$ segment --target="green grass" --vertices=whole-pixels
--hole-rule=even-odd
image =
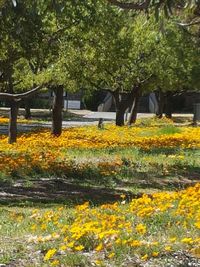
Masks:
[[[183,130],[179,127],[172,125],[166,125],[168,126],[163,126],[158,129],[158,130],[153,129],[149,131],[146,131],[146,130],[139,135],[140,136],[144,136],[149,137],[153,136],[157,135],[155,136],[167,135],[171,135],[179,133],[183,132],[181,131]]]
[[[73,150],[74,149],[66,150],[66,156],[78,163],[88,163],[88,172],[92,174],[91,176],[87,174],[87,169],[82,174],[82,178],[86,178],[79,181],[80,183],[85,182],[98,184],[98,181],[104,183],[105,177],[101,179],[99,171],[99,168],[96,167],[98,162],[113,162],[113,165],[119,158],[122,162],[121,167],[116,166],[116,173],[112,173],[112,168],[110,168],[110,174],[107,175],[107,186],[109,182],[114,183],[126,181],[133,182],[133,184],[138,182],[138,186],[140,187],[140,180],[145,178],[146,182],[158,179],[158,183],[164,178],[172,179],[176,177],[185,178],[189,179],[194,176],[198,179],[200,175],[200,149],[182,149],[178,148],[172,149],[162,148],[146,151],[135,148],[114,149],[95,150],[91,149],[83,150],[79,149]]]
[[[23,212],[28,213],[30,208],[39,207],[40,209],[52,207],[62,204],[73,207],[73,205],[88,201],[94,205],[98,205],[107,202],[113,202],[120,199],[119,195],[125,192],[130,200],[133,196],[145,193],[151,193],[164,190],[172,191],[182,189],[200,180],[200,149],[153,149],[148,151],[144,151],[137,148],[125,148],[123,149],[113,148],[111,149],[71,149],[65,151],[67,157],[72,161],[73,169],[65,173],[46,173],[41,170],[36,170],[28,176],[24,176],[19,173],[16,177],[9,177],[1,173],[0,179],[1,187],[4,192],[15,195],[12,197],[8,196],[0,198],[0,203],[7,207],[19,207],[24,208]],[[17,236],[18,227],[13,223],[7,225],[7,217],[9,213],[4,211],[2,214],[4,225],[7,233]],[[101,172],[102,170],[98,165],[99,162],[103,162],[114,163],[107,170],[106,174]],[[78,165],[86,162],[86,167],[82,169],[77,169]],[[15,186],[20,178],[21,183],[20,190]],[[9,255],[3,254],[3,261],[6,261]],[[41,178],[49,178],[49,181],[40,181]],[[119,166],[114,164],[118,161],[122,162]],[[11,241],[7,246],[13,246]],[[22,231],[19,228],[19,236]],[[57,176],[61,181],[55,179]],[[26,227],[22,228],[24,232]]]
[[[179,133],[183,132],[182,131],[180,127],[178,127],[171,125],[167,125],[169,126],[166,126],[160,129],[157,134],[160,135],[164,135],[162,134],[169,135]]]
[[[49,178],[54,177],[61,177],[67,181],[79,185],[93,187],[119,188],[118,187],[135,192],[135,187],[139,190],[147,190],[154,189],[161,190],[166,188],[171,189],[184,186],[186,180],[188,185],[188,183],[193,180],[198,180],[200,176],[200,150],[198,149],[164,148],[154,149],[147,151],[136,148],[115,148],[109,149],[68,149],[63,152],[70,163],[71,167],[61,171],[58,168],[48,173],[42,169],[38,168],[33,169],[28,172],[25,172],[21,169],[14,173],[9,174],[0,173],[0,181],[3,183],[9,183],[20,179],[24,179],[24,183],[28,188],[29,181],[43,177]]]
[[[103,203],[114,202],[120,200],[120,194],[126,193],[128,200],[139,196],[144,193],[150,194],[156,192],[165,190],[170,191],[176,191],[200,180],[200,149],[163,148],[147,150],[143,150],[138,148],[109,148],[105,149],[67,149],[62,151],[71,163],[72,168],[64,172],[54,171],[47,173],[41,169],[32,170],[28,173],[23,173],[22,169],[15,173],[9,174],[0,173],[0,183],[3,191],[8,195],[0,199],[0,245],[0,264],[5,264],[18,267],[22,266],[27,267],[37,266],[49,267],[49,263],[44,263],[43,258],[48,249],[52,247],[51,241],[41,244],[28,243],[28,238],[32,235],[31,228],[33,221],[30,217],[34,208],[38,207],[41,213],[51,209],[55,210],[62,205],[66,205],[66,209],[62,220],[68,224],[72,219],[74,210],[74,205],[88,201],[94,206],[98,206]],[[156,216],[151,220],[144,221],[149,225],[152,235],[156,235],[161,240],[166,234],[163,230],[163,225],[169,222],[173,225],[170,230],[170,236],[177,235],[183,238],[185,233],[182,228],[178,229],[166,213],[164,217]],[[88,267],[93,266],[90,259],[93,259],[93,254],[88,253],[67,253],[64,255],[59,255],[62,259],[63,266],[75,267],[79,266]],[[103,266],[115,267],[127,266],[126,262],[130,261],[132,256],[128,248],[121,247],[116,249],[116,261],[111,263],[106,259]],[[172,125],[160,127],[156,134],[161,135],[165,134],[167,135],[180,133],[182,129]],[[166,255],[163,254],[159,260],[154,259],[154,266],[166,266]],[[144,135],[151,136],[156,135],[153,129]],[[16,186],[20,179],[21,185]],[[50,178],[46,181],[40,178]],[[177,250],[182,249],[177,246]],[[148,249],[144,253],[149,253]]]
[[[33,207],[1,206],[0,209],[0,240],[1,244],[0,255],[0,264],[6,264],[20,267],[22,266],[29,267],[33,266],[44,267],[51,267],[50,262],[44,262],[44,256],[51,247],[59,247],[62,241],[56,240],[43,242],[34,242],[29,240],[32,238],[42,236],[46,236],[51,233],[58,232],[56,225],[53,224],[54,220],[53,217],[47,224],[47,230],[41,229],[44,220],[38,221],[32,216],[35,208],[33,203]],[[90,242],[94,244],[95,240],[88,240],[88,248],[83,252],[72,252],[68,251],[62,254],[57,254],[56,256],[62,264],[61,266],[75,267],[80,266],[84,267],[97,266],[93,264],[98,260],[102,260],[102,264],[99,266],[111,267],[109,266],[116,267],[127,266],[137,260],[140,267],[145,263],[138,259],[134,249],[124,245],[113,247],[115,254],[115,258],[110,260],[102,254],[93,253],[90,249]],[[148,241],[160,241],[164,239],[168,240],[171,237],[177,236],[180,240],[186,236],[197,235],[197,234],[192,227],[188,233],[184,232],[182,227],[177,227],[177,221],[184,225],[184,216],[171,218],[168,213],[161,213],[156,216],[143,218],[142,224],[148,225],[148,232],[152,234],[148,237]],[[59,220],[62,225],[71,224],[75,218],[75,214],[74,207],[65,206]],[[173,257],[171,253],[164,253],[160,255],[158,259],[154,258],[151,259],[152,266],[168,266],[164,264],[168,261],[172,261],[171,266],[179,266],[177,265],[173,265]],[[39,208],[39,213],[43,215],[49,211],[57,212],[60,206],[61,205],[54,205],[50,206],[42,203]],[[155,251],[164,250],[163,245],[147,247],[147,246],[138,250],[142,250],[142,255],[146,254],[150,255]],[[128,216],[128,221],[134,224],[137,223],[131,213],[126,214],[126,205],[124,205],[124,215]],[[180,244],[174,244],[173,249],[178,251],[182,250]],[[164,230],[165,224],[166,226],[170,223],[171,227]],[[33,228],[36,222],[37,223],[35,232]],[[107,214],[115,213],[112,211],[107,211]],[[133,237],[137,240],[138,236]]]

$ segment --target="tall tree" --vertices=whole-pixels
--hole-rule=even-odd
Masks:
[[[65,44],[65,49],[73,45],[73,41],[80,36],[84,28],[87,32],[88,25],[95,15],[95,1],[91,1],[89,4],[82,2],[78,4],[72,0],[67,2],[65,1],[25,1],[16,1],[15,6],[9,1],[5,1],[1,8],[1,13],[0,17],[1,29],[0,56],[1,54],[0,75],[0,88],[1,92],[16,93],[26,91],[27,88],[46,83],[54,92],[55,97],[53,113],[52,133],[57,136],[61,134],[62,118],[62,107],[60,107],[63,100],[63,96],[61,92],[67,85],[67,75],[65,65],[68,60],[67,58],[63,59],[60,48]],[[12,101],[9,105],[16,105]]]
[[[174,23],[167,20],[160,31],[160,25],[155,21],[154,17],[148,20],[145,15],[134,15],[125,13],[113,8],[108,5],[101,20],[88,33],[78,45],[79,49],[71,52],[73,66],[69,69],[69,73],[72,80],[80,86],[85,87],[96,88],[109,91],[113,94],[116,104],[116,124],[120,126],[124,124],[124,114],[126,109],[131,106],[132,112],[129,123],[135,122],[138,98],[142,93],[154,91],[158,88],[163,92],[175,92],[191,88],[192,76],[192,72],[196,69],[198,64],[197,60],[199,52],[193,39]]]

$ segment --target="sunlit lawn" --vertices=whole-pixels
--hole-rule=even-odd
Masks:
[[[152,120],[143,122],[131,128],[117,128],[107,124],[103,130],[92,127],[65,130],[61,137],[54,139],[45,131],[27,134],[20,137],[17,143],[11,146],[7,144],[6,137],[0,137],[0,171],[2,187],[0,215],[0,263],[15,266],[146,266],[166,266],[171,262],[171,266],[176,266],[174,253],[187,253],[197,261],[200,254],[200,187],[198,183],[200,175],[200,128],[174,126],[170,121],[158,122]],[[39,180],[46,177],[50,180]]]

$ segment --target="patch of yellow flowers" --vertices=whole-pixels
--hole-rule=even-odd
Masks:
[[[31,120],[19,118],[18,117],[17,122],[23,124],[28,124],[37,123],[40,121],[35,120]],[[5,117],[0,117],[0,124],[8,124],[9,122],[9,118]]]
[[[101,130],[97,129],[97,127],[84,127],[65,129],[60,137],[55,138],[47,131],[34,132],[22,135],[18,139],[17,143],[11,145],[7,144],[7,137],[2,135],[0,138],[0,171],[7,173],[18,170],[27,169],[25,170],[38,169],[42,169],[46,171],[62,170],[66,171],[71,168],[71,164],[64,151],[69,148],[85,149],[90,148],[100,149],[104,148],[125,147],[136,147],[147,150],[151,148],[171,148],[175,147],[188,148],[200,148],[200,128],[185,127],[181,128],[181,132],[172,134],[157,134],[160,128],[156,126],[148,127],[118,127],[111,125],[106,125],[105,129]],[[152,134],[148,135],[149,131]],[[109,169],[113,167],[108,167]]]
[[[44,256],[44,261],[57,263],[58,266],[62,256],[68,253],[81,253],[85,252],[93,254],[94,263],[99,266],[102,261],[108,261],[115,258],[123,253],[122,257],[136,257],[142,260],[146,260],[152,257],[159,257],[180,249],[188,251],[199,257],[200,247],[200,184],[195,185],[179,192],[161,192],[150,195],[144,194],[141,198],[136,198],[124,204],[125,196],[122,196],[123,203],[105,204],[98,207],[90,207],[88,202],[77,206],[68,213],[67,207],[62,207],[52,210],[48,210],[44,212],[37,210],[33,211],[31,217],[33,235],[29,238],[29,242],[40,244],[48,243],[50,247]]]

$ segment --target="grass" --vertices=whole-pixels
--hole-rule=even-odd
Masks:
[[[161,190],[165,189],[172,190],[177,187],[182,188],[187,184],[199,179],[200,173],[200,153],[199,149],[182,149],[180,148],[166,149],[161,148],[149,150],[148,151],[135,148],[114,148],[110,149],[71,149],[63,151],[64,155],[68,160],[68,167],[63,170],[55,169],[49,172],[40,168],[31,169],[28,174],[21,169],[11,173],[12,176],[1,173],[0,180],[8,183],[20,179],[24,178],[24,183],[28,186],[32,179],[36,179],[44,177],[61,177],[67,181],[81,186],[115,188],[122,188],[136,193],[141,191],[144,192],[156,189],[157,190]]]
[[[121,195],[121,200],[112,204],[107,204],[94,206],[90,206],[87,202],[81,205],[74,207],[60,205],[42,206],[38,209],[27,207],[2,207],[0,211],[0,219],[1,223],[0,238],[4,245],[1,247],[0,262],[3,264],[14,264],[14,266],[125,266],[131,262],[138,262],[139,266],[143,266],[145,262],[152,261],[158,262],[158,266],[162,266],[163,261],[177,251],[184,250],[194,256],[199,254],[198,249],[200,244],[199,235],[199,231],[200,223],[198,215],[198,202],[200,191],[200,185],[196,185],[196,187],[192,187],[179,193],[155,193],[150,196],[144,195],[140,198],[135,199],[128,201],[125,194]]]
[[[200,172],[200,149],[196,147],[172,145],[169,140],[169,145],[148,148],[129,145],[123,147],[111,146],[109,142],[123,142],[127,137],[131,139],[130,135],[134,128],[117,134],[113,132],[109,135],[109,126],[100,132],[91,127],[80,129],[76,139],[76,130],[69,130],[65,134],[75,134],[71,140],[69,135],[62,140],[57,139],[54,146],[41,138],[30,141],[33,148],[27,155],[28,147],[22,145],[10,147],[2,143],[1,157],[9,168],[0,171],[1,188],[0,225],[0,264],[5,264],[13,266],[37,267],[62,266],[114,266],[169,266],[179,266],[179,256],[185,265],[191,260],[198,262],[200,245],[199,232],[200,223],[198,209],[199,205],[200,185],[183,190],[199,182]],[[142,130],[137,133],[139,137],[153,139],[157,135],[165,141],[169,137],[184,135],[184,128],[172,125],[161,124],[157,128],[148,121],[144,123],[139,122]],[[80,144],[93,142],[101,145],[103,137],[109,144],[105,147],[80,147],[74,146],[66,147],[70,141],[75,144],[81,140]],[[10,172],[12,165],[17,166]],[[27,140],[25,135],[21,140]],[[22,161],[26,159],[27,165]],[[31,165],[34,160],[36,165]]]
[[[103,184],[107,186],[125,186],[129,190],[136,187],[145,190],[145,184],[140,182],[145,179],[147,190],[153,189],[153,185],[161,189],[169,188],[173,189],[177,187],[176,181],[179,179],[198,179],[200,172],[200,151],[197,149],[178,149],[180,148],[172,149],[154,149],[147,151],[134,148],[128,148],[120,149],[116,148],[114,149],[95,150],[91,149],[84,150],[82,149],[72,149],[65,152],[66,156],[71,158],[75,162],[83,163],[87,162],[89,166],[86,170],[82,172],[82,180],[78,179],[78,183],[82,184],[93,185]],[[102,166],[104,169],[103,177],[101,177],[101,164],[98,162],[105,162]],[[120,166],[114,164],[120,160]],[[106,162],[111,163],[105,168]],[[77,180],[75,176],[73,180]],[[97,163],[99,164],[97,168]]]

